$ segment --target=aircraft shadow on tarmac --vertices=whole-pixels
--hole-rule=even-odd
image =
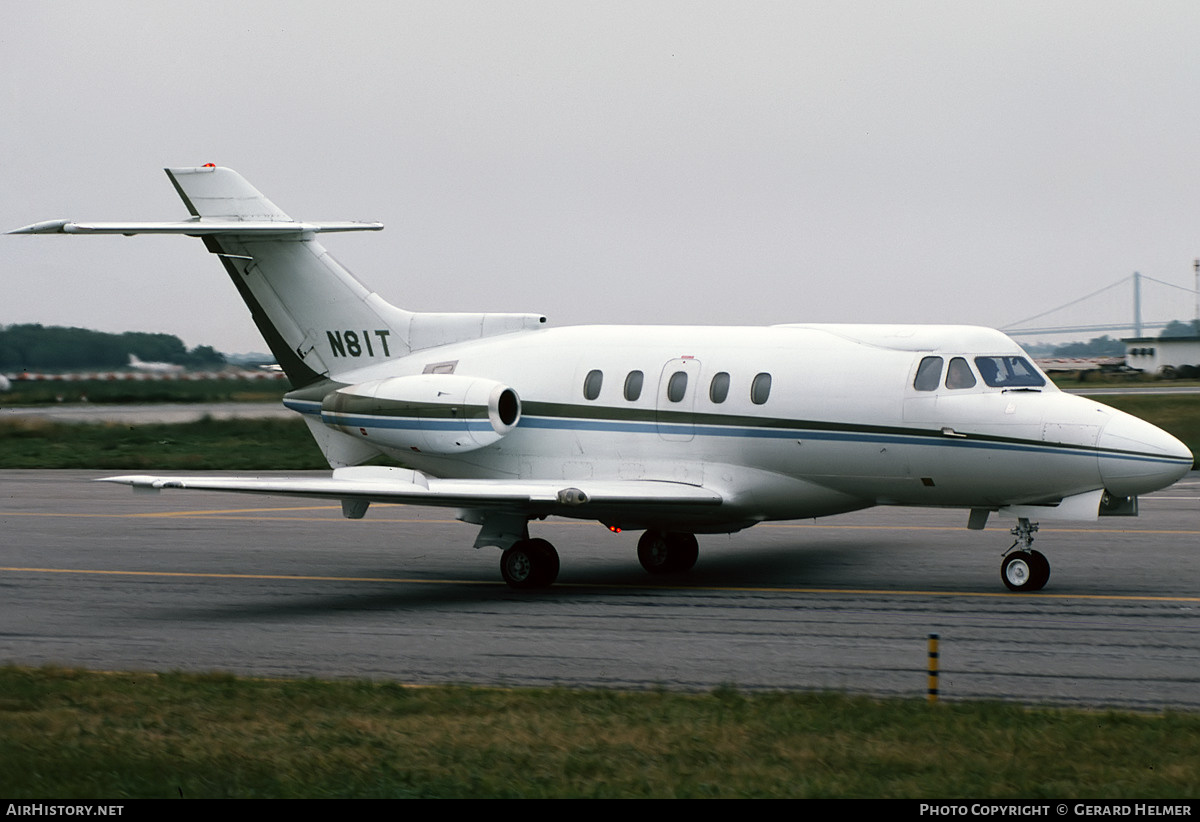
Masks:
[[[424,610],[522,603],[577,601],[582,598],[599,600],[621,596],[671,594],[709,588],[877,588],[882,591],[910,588],[923,582],[925,588],[949,589],[969,580],[955,578],[956,569],[943,570],[939,580],[915,573],[911,578],[895,575],[896,565],[905,556],[904,547],[877,540],[864,541],[858,551],[836,540],[783,540],[772,545],[744,546],[733,545],[704,553],[691,572],[650,576],[632,559],[619,554],[579,557],[564,554],[562,571],[556,586],[529,591],[512,590],[493,572],[492,563],[483,563],[464,574],[409,573],[396,567],[354,568],[341,575],[349,580],[315,579],[278,580],[271,592],[238,592],[239,581],[224,584],[202,607],[184,605],[162,609],[161,617],[177,620],[237,620],[354,612]],[[977,557],[964,561],[964,567],[977,561]],[[982,583],[985,589],[991,582],[989,575]]]

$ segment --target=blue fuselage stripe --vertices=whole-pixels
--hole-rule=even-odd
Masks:
[[[954,437],[940,437],[923,434],[875,433],[859,431],[836,431],[796,428],[719,426],[694,424],[635,422],[622,422],[590,419],[526,416],[521,419],[520,427],[554,430],[602,431],[628,433],[654,433],[708,437],[777,439],[802,439],[815,441],[930,445],[940,447],[964,448],[1032,453],[1051,453],[1095,459],[1099,457],[1175,465],[1187,463],[1179,458],[1148,455],[1050,443],[1005,442]]]
[[[791,428],[636,421],[620,421],[570,417],[526,416],[521,417],[518,427],[527,429],[607,432],[611,433],[681,435],[700,437],[768,439],[803,439],[813,441],[924,445],[1026,453],[1045,453],[1088,458],[1103,458],[1172,465],[1187,464],[1187,460],[1175,457],[1151,455],[1049,443],[985,440],[968,437],[940,437],[925,433],[912,434],[822,430],[799,427]],[[285,399],[285,406],[301,413],[317,416],[326,424],[369,429],[445,431],[491,431],[491,425],[487,419],[442,419],[322,413],[320,403]]]

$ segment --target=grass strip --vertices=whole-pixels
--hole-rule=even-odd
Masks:
[[[72,380],[14,380],[9,392],[3,395],[4,404],[10,406],[35,406],[65,403],[120,404],[168,403],[261,402],[279,402],[291,385],[285,380],[190,379],[160,380],[123,379],[119,380]]]
[[[34,468],[39,469],[190,470],[291,470],[328,469],[328,465],[300,417],[293,419],[250,419],[216,420],[208,418],[192,423],[164,424],[71,424],[32,419],[16,419],[0,422],[0,469]]]
[[[729,687],[701,694],[551,689],[508,690],[455,687],[413,688],[382,682],[242,679],[222,674],[102,674],[73,670],[0,667],[0,795],[10,798],[269,797],[754,797],[1193,798],[1200,794],[1200,716],[1036,709],[997,703],[928,704],[918,700],[883,701],[837,694],[743,693]]]

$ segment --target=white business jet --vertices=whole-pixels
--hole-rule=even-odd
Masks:
[[[174,374],[183,372],[185,367],[178,364],[163,362],[152,362],[143,361],[134,354],[129,353],[129,367],[139,371],[157,374]]]
[[[613,530],[643,529],[637,556],[650,573],[683,572],[697,561],[697,534],[732,533],[764,521],[819,517],[882,505],[967,508],[967,528],[981,530],[992,512],[1013,519],[1015,541],[1002,562],[1002,581],[1012,591],[1038,591],[1050,578],[1047,558],[1031,548],[1038,521],[1137,514],[1137,495],[1165,488],[1189,472],[1193,456],[1176,438],[1130,415],[1056,389],[1014,342],[996,330],[965,326],[791,324],[770,327],[594,326],[551,329],[538,314],[413,313],[384,302],[332,259],[316,238],[318,233],[381,229],[378,223],[295,221],[232,170],[210,166],[166,170],[192,218],[174,222],[45,222],[12,231],[22,234],[178,234],[199,237],[224,266],[293,387],[283,403],[301,414],[333,470],[327,478],[266,479],[192,476],[119,476],[105,480],[144,489],[199,489],[338,499],[347,518],[361,518],[373,501],[457,508],[459,519],[480,526],[474,545],[501,548],[501,575],[514,588],[549,586],[559,574],[559,555],[548,541],[530,537],[529,523],[552,515],[599,521]],[[382,456],[396,466],[363,465]]]

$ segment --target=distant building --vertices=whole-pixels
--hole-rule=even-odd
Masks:
[[[1126,348],[1126,363],[1129,367],[1142,370],[1155,375],[1167,369],[1177,372],[1184,368],[1200,368],[1200,336],[1189,337],[1146,337],[1121,339]]]

